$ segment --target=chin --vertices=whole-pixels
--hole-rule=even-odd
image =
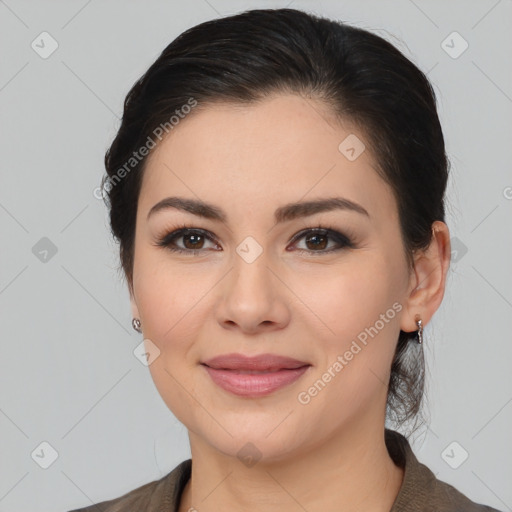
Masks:
[[[210,440],[210,444],[217,450],[227,456],[238,460],[247,467],[251,467],[257,464],[273,464],[287,459],[300,445],[300,440],[295,438],[290,446],[282,437],[277,436],[273,439],[267,436],[268,432],[262,433],[253,430],[246,433],[239,433],[232,438],[219,440],[215,439]],[[289,435],[285,436],[290,439]]]

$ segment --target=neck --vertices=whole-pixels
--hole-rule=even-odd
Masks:
[[[253,466],[247,467],[236,458],[221,454],[194,434],[189,432],[192,456],[192,473],[182,495],[179,512],[198,510],[202,512],[211,512],[219,510],[243,510],[249,512],[264,510],[270,512],[296,511],[301,508],[310,512],[324,510],[341,510],[345,512],[355,512],[363,509],[367,512],[389,512],[402,484],[403,470],[395,465],[389,455],[384,440],[384,424],[377,427],[346,429],[333,435],[331,439],[322,440],[322,445],[309,447],[308,452],[302,451],[294,456],[278,462],[265,462],[263,458]]]

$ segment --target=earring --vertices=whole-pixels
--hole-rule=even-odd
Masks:
[[[417,342],[418,344],[422,344],[423,342],[423,328],[422,321],[418,316],[416,320],[416,323],[418,327],[417,338]]]
[[[132,325],[133,329],[140,333],[142,332],[141,327],[141,323],[139,319],[137,318],[133,318],[132,321]]]

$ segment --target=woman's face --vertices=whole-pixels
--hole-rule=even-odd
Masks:
[[[390,188],[378,175],[362,133],[334,123],[323,104],[293,95],[277,95],[251,106],[220,104],[196,111],[179,123],[150,156],[142,184],[137,215],[132,306],[134,315],[140,318],[151,361],[149,368],[157,389],[172,412],[197,439],[223,453],[235,456],[249,441],[269,460],[310,449],[325,439],[349,429],[362,430],[383,421],[390,368],[411,285],[400,232],[397,206]],[[217,385],[202,363],[216,356],[234,353],[250,356],[272,354],[293,358],[310,366],[291,383],[260,395],[248,383],[245,396]],[[147,216],[154,205],[171,196],[209,204],[225,217],[223,222],[174,207],[161,208]],[[335,198],[341,199],[335,209],[288,207],[292,205]],[[201,231],[168,239],[169,247],[156,245],[168,234],[185,226]],[[321,227],[333,231],[327,235],[313,231]],[[242,375],[238,379],[254,380],[261,377]],[[173,246],[185,252],[170,251]],[[308,228],[311,232],[295,236]]]

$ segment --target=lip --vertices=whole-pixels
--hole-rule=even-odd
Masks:
[[[305,373],[311,365],[303,361],[273,354],[264,354],[254,357],[250,357],[239,354],[227,354],[213,358],[201,363],[211,378],[218,386],[235,395],[253,398],[265,396],[293,383]]]
[[[202,363],[213,369],[238,370],[248,370],[263,371],[268,370],[273,371],[283,369],[296,369],[309,364],[309,363],[288,357],[268,353],[255,356],[247,356],[237,353],[229,353],[231,354],[220,355],[202,362]]]

